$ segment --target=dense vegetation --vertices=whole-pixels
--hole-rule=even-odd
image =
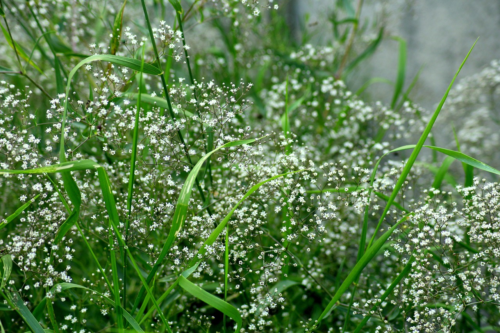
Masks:
[[[335,332],[491,332],[500,327],[500,184],[494,182],[500,171],[484,163],[496,164],[498,121],[492,122],[500,79],[500,63],[494,62],[483,72],[465,80],[453,91],[453,83],[473,48],[468,53],[434,111],[425,110],[412,100],[412,90],[419,78],[406,78],[406,42],[384,30],[384,11],[360,19],[364,1],[332,0],[330,22],[292,24],[285,14],[289,1],[267,0],[188,0],[122,1],[68,0],[38,1],[0,0],[2,37],[0,44],[0,170],[1,332]],[[383,40],[391,38],[400,45],[397,78],[374,78],[359,86],[353,79]],[[441,118],[458,126],[452,147],[433,136]],[[392,84],[392,97],[367,95],[372,83]]]

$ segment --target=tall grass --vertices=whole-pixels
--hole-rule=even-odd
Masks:
[[[398,255],[394,244],[410,242],[412,232],[423,232],[425,222],[418,205],[430,205],[441,189],[451,184],[455,191],[463,191],[451,175],[453,160],[463,162],[465,189],[474,187],[474,170],[500,175],[498,170],[462,152],[457,138],[457,150],[426,144],[456,79],[476,44],[476,40],[459,67],[437,107],[424,124],[420,111],[414,113],[424,128],[416,143],[394,148],[388,143],[391,121],[378,125],[359,96],[376,81],[395,85],[388,107],[394,117],[411,101],[410,94],[419,76],[406,88],[407,43],[400,37],[397,80],[371,79],[352,94],[342,82],[376,50],[384,36],[384,27],[376,27],[377,36],[355,53],[365,31],[359,20],[364,2],[336,1],[345,17],[341,20],[332,15],[333,35],[343,47],[322,50],[335,53],[330,64],[320,58],[318,65],[306,35],[301,46],[286,41],[285,19],[272,11],[265,17],[254,3],[211,6],[206,1],[182,2],[174,0],[140,4],[124,1],[117,4],[113,16],[96,2],[101,11],[94,10],[95,34],[108,31],[107,54],[87,54],[72,42],[78,36],[70,24],[65,36],[59,32],[67,25],[57,11],[47,13],[40,4],[28,4],[26,13],[18,11],[12,2],[1,2],[2,30],[17,70],[3,67],[1,72],[20,88],[28,82],[39,90],[40,110],[26,101],[11,103],[5,98],[5,108],[23,108],[2,124],[2,199],[13,204],[2,203],[2,260],[0,293],[4,300],[0,322],[9,331],[64,332],[72,323],[93,331],[144,332],[247,332],[260,331],[313,332],[380,332],[376,325],[407,331],[408,319],[419,307],[387,310],[389,301],[405,305],[401,291],[423,260],[432,257],[462,282],[459,270],[454,271],[443,251],[431,248]],[[405,191],[418,182],[417,160],[423,147],[435,153],[428,166],[434,173],[431,192],[419,191],[409,203]],[[215,47],[187,52],[198,41],[195,18],[202,23],[210,13],[213,26],[222,32],[226,50]],[[490,319],[479,310],[475,319],[463,307],[461,329],[483,331]],[[464,242],[456,237],[449,242],[461,250],[462,259],[483,253],[467,237]],[[137,46],[130,35],[123,36],[129,16],[146,37]],[[387,157],[413,150],[396,173],[388,168]],[[159,6],[176,25],[169,31],[156,30]],[[235,77],[257,83],[252,91],[229,81]],[[34,24],[11,30],[12,22],[34,17]],[[17,135],[26,137],[25,146],[15,147],[7,140]],[[252,49],[250,32],[269,39]],[[436,303],[426,306],[454,312],[452,305]],[[473,295],[487,313],[487,303],[475,289]],[[369,295],[373,297],[361,311],[358,303]],[[53,139],[34,143],[37,137],[51,134]],[[467,293],[467,285],[457,284],[457,293]],[[383,251],[392,256],[386,264],[379,256]],[[162,33],[179,42],[179,51]],[[93,317],[81,319],[89,306]],[[25,50],[29,41],[33,43],[30,57]],[[464,201],[480,197],[467,192]],[[231,17],[227,21],[217,16],[224,12]],[[203,69],[203,58],[214,63]],[[447,157],[438,164],[437,152]],[[394,181],[389,189],[379,184]],[[381,292],[379,296],[371,294],[372,287]],[[65,9],[75,11],[76,2]],[[238,52],[248,46],[248,55]],[[89,95],[87,104],[80,97]]]

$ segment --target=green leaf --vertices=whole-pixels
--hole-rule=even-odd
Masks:
[[[432,188],[439,189],[441,188],[441,185],[445,177],[450,166],[453,162],[456,159],[450,156],[447,156],[442,163],[441,167],[438,170],[435,176],[434,180],[432,184]],[[432,196],[433,194],[432,192],[428,193]]]
[[[61,65],[60,60],[56,57],[55,56],[54,62],[55,66],[56,86],[56,90],[58,94],[60,94],[64,93],[64,87],[63,78],[61,72]]]
[[[437,151],[449,156],[475,168],[491,173],[498,175],[500,175],[500,170],[494,168],[478,160],[460,152],[447,149],[439,147],[424,145],[423,147]],[[392,152],[416,148],[416,145],[409,145],[403,146],[398,148],[391,151]]]
[[[112,38],[110,42],[110,54],[115,55],[119,47],[121,38],[122,30],[123,15],[127,1],[128,0],[124,0],[124,1],[120,10],[116,15],[114,22],[113,29]]]
[[[382,296],[378,297],[378,301],[371,309],[368,313],[376,311],[384,301],[392,292],[402,279],[406,277],[410,273],[414,260],[415,262],[415,257],[411,256],[404,268],[402,272],[396,277],[388,288],[383,294]],[[353,333],[360,333],[364,325],[368,322],[372,315],[367,314],[363,319],[358,325]]]
[[[357,277],[361,273],[364,268],[372,259],[378,253],[380,249],[398,226],[409,218],[413,214],[407,214],[392,227],[373,243],[373,245],[367,249],[367,250],[354,267],[338,289],[332,299],[324,310],[319,317],[312,326],[314,330],[321,321],[331,310],[335,304],[339,301],[341,296],[346,292],[351,284]]]
[[[289,96],[288,91],[288,84],[289,86],[288,75],[286,80],[285,105],[285,111],[282,117],[281,116],[282,127],[285,139],[287,141],[286,148],[286,155],[289,155],[291,152],[291,148],[289,144],[288,143],[290,129],[289,120],[288,99]]]
[[[127,320],[132,328],[137,332],[144,333],[144,332],[133,316],[124,309],[122,308],[123,313],[123,317]]]
[[[17,292],[13,292],[12,294],[8,293],[7,295],[14,306],[16,310],[23,319],[28,325],[34,333],[44,333],[44,329],[41,326],[37,320],[25,305],[23,300]]]
[[[32,199],[27,202],[19,208],[12,214],[0,223],[0,229],[4,228],[4,227],[18,216],[28,207],[39,197],[39,194]]]
[[[0,175],[4,174],[32,174],[55,173],[60,173],[66,171],[73,171],[91,169],[96,169],[101,166],[95,162],[91,160],[80,160],[76,161],[64,162],[59,164],[33,169],[22,170],[18,170],[0,169]]]
[[[181,275],[179,278],[179,286],[183,288],[187,292],[193,296],[208,304],[233,319],[237,323],[237,327],[236,332],[240,331],[242,324],[242,319],[240,314],[238,310],[234,307],[228,303],[221,299],[211,294],[199,287],[194,284]]]
[[[419,162],[417,162],[414,164],[422,166],[429,170],[430,171],[435,175],[439,172],[439,168],[431,164],[427,163]],[[445,181],[452,186],[455,187],[457,186],[457,183],[454,177],[448,172],[446,172],[443,179]],[[438,152],[432,151],[436,153]]]
[[[5,13],[1,5],[0,7],[0,16],[5,17]],[[2,329],[3,331],[3,326]]]
[[[183,9],[179,1],[177,0],[169,0],[169,1],[172,5],[176,11],[177,13],[181,14],[183,13]]]
[[[346,12],[349,18],[353,18],[357,15],[356,14],[354,7],[352,5],[351,0],[342,0],[342,2],[344,9]]]
[[[383,38],[383,34],[384,30],[385,29],[381,28],[377,37],[366,49],[349,64],[344,72],[343,77],[347,76],[347,74],[351,72],[357,65],[370,56],[375,52]]]
[[[407,50],[406,41],[399,37],[394,37],[392,38],[399,42],[399,53],[398,70],[395,85],[394,93],[391,104],[391,109],[395,108],[397,101],[402,91],[404,85],[405,77]]]
[[[379,230],[392,203],[395,199],[406,179],[426,140],[444,104],[456,78],[467,60],[477,41],[476,40],[458,69],[449,86],[423,132],[418,142],[404,167],[402,172],[397,182],[380,218],[374,233],[368,245],[369,248],[374,240],[378,231]]]
[[[6,285],[11,274],[12,270],[12,256],[9,254],[2,256],[3,271],[2,276],[0,289],[3,289]]]
[[[405,212],[408,213],[409,211],[400,204],[398,202],[394,201],[393,200],[392,205],[400,210]],[[387,202],[389,199],[389,197],[382,193],[374,191],[373,193],[377,196],[383,200]]]
[[[15,50],[20,57],[27,61],[27,63],[31,65],[34,68],[41,73],[43,73],[41,69],[31,60],[20,45],[16,42],[11,39],[11,37],[8,32],[3,26],[0,22],[0,26],[4,35],[4,36],[11,48]]]
[[[370,86],[376,83],[382,83],[392,85],[394,85],[395,84],[391,81],[387,79],[383,78],[371,78],[358,89],[354,94],[358,96],[363,92]]]
[[[54,244],[58,244],[63,238],[70,229],[74,226],[78,219],[79,215],[79,209],[76,209],[72,211],[67,219],[60,227],[54,240]]]
[[[146,94],[141,94],[141,101],[156,107],[160,107],[166,109],[168,109],[168,102],[163,98]],[[126,95],[132,99],[135,100],[139,99],[138,98],[138,93],[127,93]],[[182,112],[185,116],[192,118],[194,116],[193,113],[183,109]]]

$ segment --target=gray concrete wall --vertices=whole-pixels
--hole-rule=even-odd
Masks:
[[[408,48],[407,69],[407,84],[423,65],[418,86],[415,90],[414,99],[425,107],[431,107],[438,103],[458,67],[476,38],[480,38],[460,77],[477,73],[494,59],[500,59],[500,0],[366,0],[361,18],[373,17],[375,13],[386,12],[385,19],[389,34],[402,37],[407,41]],[[369,66],[365,62],[363,72],[357,74],[353,82],[355,84],[371,77],[383,77],[394,80],[396,74],[398,57],[398,42],[385,38],[376,54],[369,60]],[[300,13],[311,12],[311,21],[324,22],[332,8],[333,0],[299,0]],[[391,97],[391,88],[379,85],[371,88],[373,97],[387,96],[386,101]],[[352,0],[354,8],[357,0]]]

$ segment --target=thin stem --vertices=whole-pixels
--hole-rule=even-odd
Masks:
[[[22,64],[17,50],[16,43],[10,30],[6,16],[4,16],[4,21],[6,25],[7,31],[9,35],[12,42],[12,46],[14,50],[16,56],[20,69],[20,71],[24,73],[25,71],[25,70]],[[0,0],[0,5],[3,9],[3,1]]]
[[[228,223],[226,227],[225,244],[225,257],[224,262],[225,260],[224,273],[224,301],[227,301],[228,285],[229,262],[229,225]],[[224,332],[227,332],[226,323],[226,316],[224,313],[223,320],[223,328]]]
[[[116,260],[116,256],[114,248],[114,244],[113,231],[111,224],[111,219],[109,222],[110,226],[109,227],[109,238],[110,256],[112,265],[114,298],[116,310],[117,320],[117,325],[120,333],[123,333],[123,328],[124,328],[122,308],[120,305],[119,282],[118,279],[118,272]],[[125,289],[123,298],[125,299]],[[125,284],[125,278],[124,280],[124,286]]]
[[[52,100],[53,99],[47,91],[37,83],[30,77],[25,73],[23,73],[21,74],[25,77],[32,83],[48,98]]]
[[[336,78],[340,78],[345,67],[347,63],[347,60],[353,44],[358,28],[359,24],[359,20],[364,0],[358,0],[358,3],[356,11],[356,20],[353,25],[353,29],[351,32],[345,52],[341,61],[341,63],[337,72],[335,76]]]

